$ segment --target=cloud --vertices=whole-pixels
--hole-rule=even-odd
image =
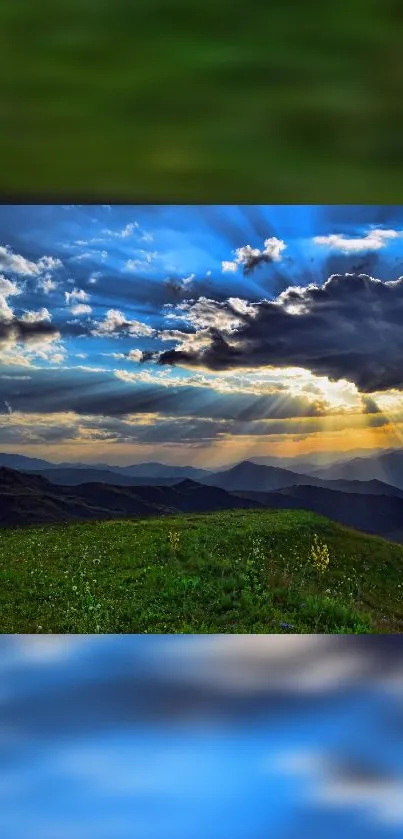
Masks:
[[[72,306],[70,310],[73,315],[77,316],[83,314],[91,314],[92,312],[92,307],[86,304],[78,304],[73,306]]]
[[[89,300],[89,296],[88,293],[81,289],[73,289],[73,292],[65,292],[65,296],[66,304],[69,305],[72,301],[76,301],[85,302]]]
[[[16,344],[37,345],[43,342],[46,343],[60,339],[60,334],[56,328],[45,319],[32,321],[25,321],[14,317],[10,320],[4,321],[0,321],[0,347],[11,347]]]
[[[257,266],[263,263],[277,262],[281,260],[281,255],[286,246],[284,241],[272,236],[264,241],[264,249],[253,248],[249,245],[237,248],[234,252],[235,254],[235,261],[222,261],[222,272],[233,272],[237,271],[239,266],[243,266],[243,273],[246,275],[250,274]]]
[[[248,313],[252,317],[258,310],[246,301],[243,301],[238,298],[230,298],[226,301],[222,303],[202,296],[195,303],[185,302],[173,310],[167,307],[165,316],[167,320],[183,320],[198,329],[213,328],[221,329],[222,331],[231,332],[241,325],[243,316]]]
[[[71,258],[71,261],[74,261],[78,262],[91,259],[93,260],[98,256],[102,261],[106,260],[108,256],[108,252],[105,250],[94,250],[92,251],[88,251]]]
[[[23,381],[5,380],[0,381],[0,401],[8,400],[15,410],[27,414],[49,414],[61,412],[72,412],[82,416],[120,417],[147,414],[188,422],[190,418],[209,421],[232,421],[231,433],[253,433],[250,424],[262,420],[262,424],[254,432],[261,434],[273,433],[274,427],[269,428],[267,421],[284,420],[286,425],[290,418],[314,418],[326,415],[326,405],[323,400],[304,394],[294,396],[282,390],[269,394],[259,395],[255,393],[222,393],[208,386],[183,383],[168,376],[160,379],[158,371],[128,372],[121,370],[112,371],[100,369],[96,371],[83,367],[65,367],[59,370],[30,367],[31,378]]]
[[[137,337],[145,337],[155,335],[155,330],[146,324],[135,320],[128,320],[122,312],[111,308],[107,312],[103,321],[98,322],[92,332],[94,336],[105,335],[112,335],[124,332]]]
[[[205,367],[212,370],[224,370],[270,366],[284,367],[291,366],[303,367],[315,374],[327,376],[331,380],[345,379],[354,383],[363,393],[403,387],[403,277],[395,281],[382,282],[366,275],[332,275],[321,287],[312,284],[306,287],[290,287],[273,301],[265,300],[253,305],[251,312],[238,313],[239,323],[234,323],[235,315],[234,306],[229,303],[221,304],[210,301],[199,301],[188,308],[187,317],[194,326],[203,328],[204,346],[198,347],[192,346],[192,339],[187,339],[187,345],[161,353],[159,360],[161,364]]]
[[[132,223],[128,223],[122,230],[118,231],[114,231],[110,229],[106,229],[102,231],[104,235],[115,238],[123,239],[128,238],[132,236],[134,230],[139,228],[139,224],[136,222]]]
[[[47,276],[42,279],[40,279],[37,285],[37,290],[40,290],[47,294],[56,289],[58,285],[50,276]]]
[[[124,266],[126,270],[131,271],[143,270],[148,268],[158,254],[158,251],[153,252],[149,252],[142,250],[140,253],[142,254],[142,258],[132,259],[127,260]]]
[[[49,256],[45,256],[40,258],[37,264],[37,268],[39,273],[44,271],[48,271],[55,270],[62,267],[62,263],[60,259]]]
[[[376,414],[381,413],[381,410],[374,399],[368,396],[363,396],[362,401],[364,408],[364,413],[369,414]]]
[[[229,261],[223,261],[222,264],[222,271],[225,272],[230,272],[235,273],[238,269],[239,265],[237,262]]]
[[[403,235],[403,233],[393,230],[373,229],[363,236],[354,238],[339,234],[333,234],[314,237],[313,241],[317,244],[332,250],[339,250],[345,253],[350,254],[359,253],[373,250],[377,251],[388,245],[390,241]]]
[[[52,270],[63,266],[61,260],[48,256],[44,256],[36,263],[27,259],[21,255],[13,253],[7,246],[0,246],[0,270],[15,273],[21,275],[38,275],[45,271]]]
[[[153,236],[149,233],[145,231],[141,231],[138,221],[126,224],[125,227],[120,230],[105,229],[102,231],[103,235],[113,238],[121,239],[125,239],[129,238],[133,235],[134,231],[138,231],[138,237],[141,241],[148,242],[153,241]]]
[[[21,321],[25,323],[39,323],[44,321],[48,321],[50,322],[52,318],[51,314],[47,308],[43,307],[40,311],[25,311],[21,317]]]
[[[16,284],[0,274],[0,320],[10,320],[13,316],[13,311],[7,301],[7,297],[19,295],[21,291]]]
[[[132,349],[134,350],[130,350],[127,356],[130,361],[139,362],[142,360],[143,352],[137,349]]]
[[[196,274],[192,273],[188,277],[180,278],[170,278],[165,281],[166,286],[175,293],[187,292],[196,278]]]

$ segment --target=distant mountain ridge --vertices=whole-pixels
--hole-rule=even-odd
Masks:
[[[330,467],[324,467],[312,470],[311,475],[319,478],[331,480],[337,479],[352,480],[371,480],[375,479],[383,481],[400,489],[403,490],[403,449],[398,449],[380,454],[375,454],[371,457],[367,458],[355,458],[347,463],[343,463]]]
[[[261,505],[255,501],[231,496],[219,487],[208,488],[187,479],[176,486],[142,486],[130,487],[113,485],[102,483],[88,483],[73,487],[65,487],[57,486],[41,476],[21,472],[0,466],[0,526],[39,524],[68,521],[91,520],[126,517],[144,517],[183,512],[206,512],[236,508],[253,508]]]
[[[371,482],[372,493],[346,491],[304,484],[288,486],[274,491],[241,490],[230,492],[220,487],[198,483],[190,479],[181,480],[173,486],[163,485],[124,486],[98,482],[84,483],[77,486],[58,486],[41,476],[0,467],[0,526],[108,519],[115,518],[157,516],[185,512],[210,512],[234,508],[306,509],[353,528],[403,543],[403,491],[398,496],[390,494],[391,488],[379,486],[379,482]]]
[[[209,474],[207,470],[189,466],[175,466],[154,462],[148,462],[124,466],[111,466],[107,464],[90,464],[65,462],[55,463],[40,459],[28,457],[24,455],[5,453],[0,453],[0,467],[2,466],[27,472],[59,472],[64,469],[69,470],[72,477],[72,470],[81,470],[97,472],[102,471],[128,477],[161,478],[189,478],[194,479]]]

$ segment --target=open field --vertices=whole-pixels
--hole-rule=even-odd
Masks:
[[[132,5],[125,0],[61,0],[56,4],[5,0],[0,8],[3,128],[0,141],[2,157],[8,161],[1,174],[3,194],[56,196],[71,194],[120,200],[238,202],[299,200],[308,196],[310,201],[400,201],[399,178],[401,167],[399,129],[402,123],[402,69],[398,4],[341,0],[336,7],[315,3],[267,4],[257,0],[247,9],[228,0],[186,3],[182,0],[140,0]]]
[[[340,633],[401,632],[403,628],[403,547],[375,536],[367,536],[301,510],[261,511],[238,510],[207,514],[192,514],[155,518],[1,529],[0,631],[4,633],[253,633]]]

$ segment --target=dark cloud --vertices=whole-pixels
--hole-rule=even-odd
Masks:
[[[16,317],[7,321],[0,321],[0,344],[5,343],[29,343],[33,341],[50,336],[58,336],[58,330],[55,326],[47,321],[30,322],[20,320]]]
[[[265,418],[282,419],[290,417],[311,417],[322,416],[326,410],[319,400],[315,402],[305,396],[291,396],[284,392],[264,395],[243,392],[222,393],[211,388],[192,385],[176,387],[159,384],[157,380],[153,383],[123,381],[107,371],[93,372],[83,369],[67,370],[31,369],[31,380],[0,380],[0,402],[11,404],[14,412],[46,414],[71,411],[81,415],[92,415],[106,417],[123,417],[127,415],[157,414],[168,417],[189,417],[214,420],[233,420],[244,424]]]
[[[373,398],[366,396],[362,396],[362,400],[364,407],[364,413],[369,414],[378,414],[382,412],[379,407]]]
[[[263,301],[255,307],[256,315],[245,314],[239,327],[230,333],[215,328],[210,330],[210,344],[202,349],[192,349],[191,345],[161,353],[159,364],[194,366],[218,370],[266,366],[300,366],[318,375],[326,375],[332,380],[346,379],[354,383],[363,392],[403,387],[403,278],[393,282],[382,282],[367,275],[333,275],[322,287],[290,288],[274,301]],[[221,307],[221,314],[232,314],[231,306]]]

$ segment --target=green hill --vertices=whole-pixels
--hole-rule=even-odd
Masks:
[[[190,514],[157,518],[47,525],[0,530],[0,632],[7,633],[51,632],[56,633],[116,632],[121,633],[317,633],[401,632],[403,628],[403,547],[375,536],[368,536],[336,524],[314,514],[299,510],[233,510],[208,514]]]

